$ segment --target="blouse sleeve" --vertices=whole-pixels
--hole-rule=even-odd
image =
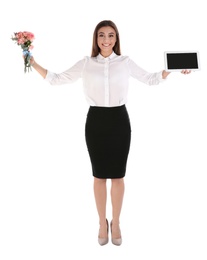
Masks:
[[[133,61],[130,59],[128,59],[128,64],[130,76],[131,76],[136,79],[148,85],[157,85],[161,82],[165,81],[166,80],[162,78],[162,71],[154,73],[150,73],[146,71],[140,67]]]
[[[61,73],[56,73],[49,71],[47,71],[47,76],[46,74],[45,80],[49,82],[52,86],[53,85],[70,84],[76,81],[83,76],[82,75],[85,66],[86,60],[86,58],[83,59],[79,61],[70,68],[65,71]]]

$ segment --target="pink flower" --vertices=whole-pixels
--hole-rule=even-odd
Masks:
[[[24,38],[18,38],[17,43],[20,44],[24,44],[25,42]]]
[[[33,41],[34,39],[34,34],[31,33],[27,33],[27,39],[30,39],[28,40]]]

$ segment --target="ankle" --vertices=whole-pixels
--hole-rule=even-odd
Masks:
[[[111,225],[118,226],[119,226],[120,222],[119,223],[119,219],[112,219],[111,221]]]
[[[107,226],[107,222],[108,222],[106,218],[104,219],[100,219],[99,222],[100,226]]]

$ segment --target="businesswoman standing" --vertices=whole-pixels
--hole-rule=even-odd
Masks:
[[[118,246],[122,244],[122,236],[120,228],[120,217],[124,194],[124,179],[126,170],[131,138],[131,130],[130,121],[126,106],[129,78],[132,77],[140,81],[149,85],[156,85],[165,80],[169,73],[164,70],[154,73],[150,73],[141,68],[127,56],[121,56],[119,32],[115,23],[109,20],[103,20],[96,25],[93,35],[92,53],[90,57],[86,56],[64,72],[58,74],[47,70],[38,64],[32,56],[31,59],[31,64],[41,76],[51,84],[55,85],[72,83],[82,77],[85,96],[89,106],[85,127],[85,137],[91,163],[94,180],[94,195],[99,218],[99,224],[98,241],[100,245],[106,245],[109,240],[109,229],[111,236],[111,240],[113,244]],[[111,189],[112,219],[109,224],[106,214],[107,192],[106,180],[111,179]],[[183,70],[182,74],[187,74],[191,71]]]

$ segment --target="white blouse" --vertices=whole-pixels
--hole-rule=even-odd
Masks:
[[[146,84],[151,85],[156,85],[163,81],[162,76],[162,71],[155,73],[150,73],[146,71],[141,68],[136,64],[127,56],[117,55],[113,52],[109,57],[105,58],[100,54],[96,57],[90,57],[86,56],[85,58],[79,61],[73,66],[67,70],[59,74],[48,71],[45,80],[49,81],[50,85],[57,85],[69,83],[72,83],[81,78],[82,78],[85,96],[87,101],[90,106],[100,106],[109,107],[120,106],[127,103],[127,99],[129,80],[129,78],[132,77]]]

